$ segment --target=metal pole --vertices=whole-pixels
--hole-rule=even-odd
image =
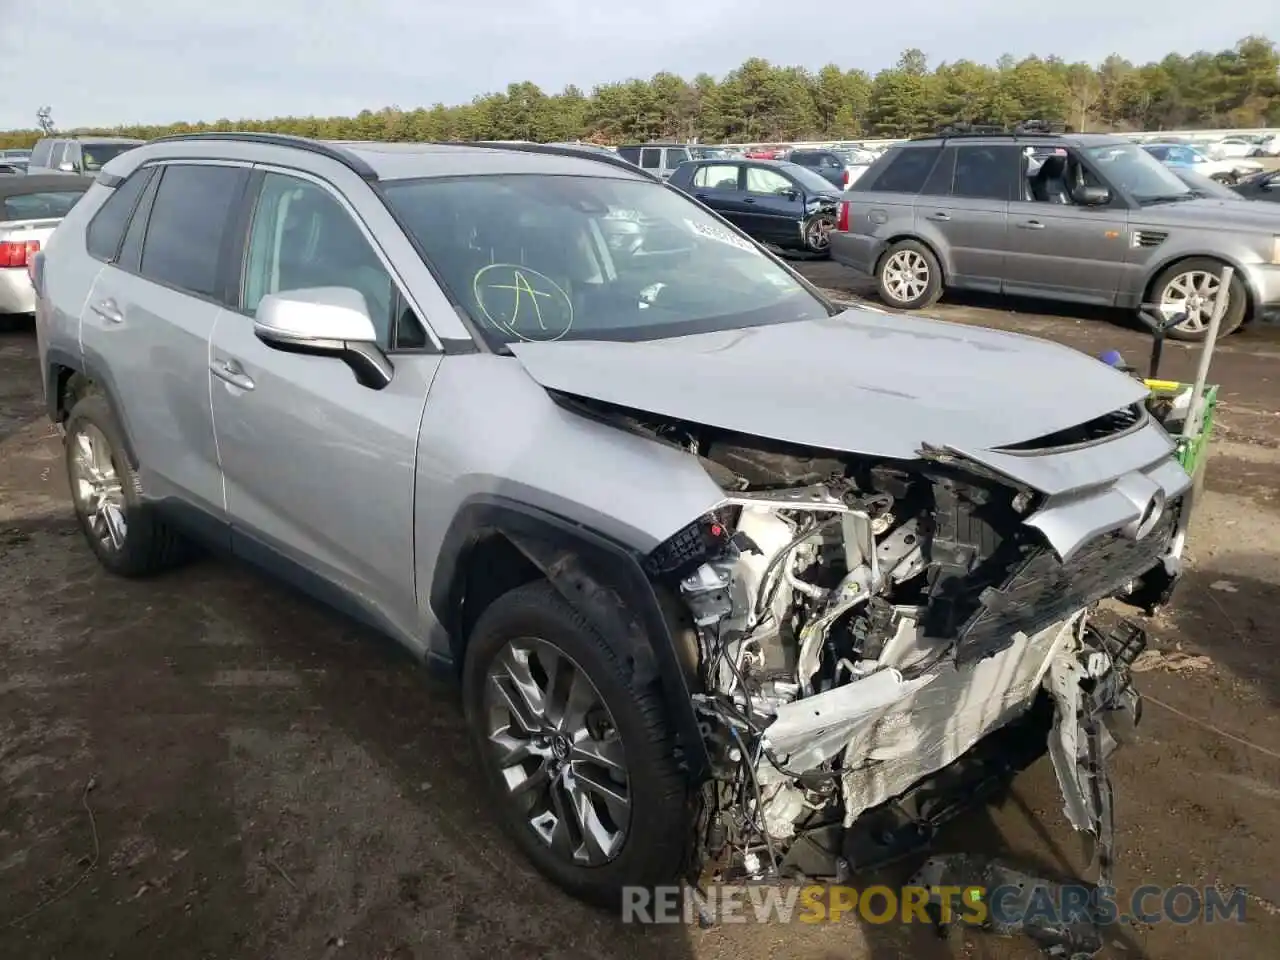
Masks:
[[[1191,400],[1182,433],[1184,437],[1193,437],[1198,431],[1203,402],[1202,396],[1222,319],[1228,304],[1230,285],[1234,275],[1234,268],[1228,265],[1223,268],[1220,278],[1220,285],[1211,316],[1193,388]]]

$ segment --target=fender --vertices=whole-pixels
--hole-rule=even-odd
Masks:
[[[118,402],[114,379],[102,369],[86,363],[80,357],[61,347],[49,346],[45,357],[46,371],[46,405],[49,418],[54,424],[62,424],[70,411],[63,407],[62,387],[66,378],[59,375],[63,371],[78,373],[93,381],[101,390],[121,430],[126,454],[131,466],[136,470],[139,464],[128,423],[125,417],[122,405]]]
[[[462,600],[470,551],[487,535],[498,533],[515,546],[593,626],[618,655],[631,664],[637,684],[659,680],[683,754],[682,760],[693,783],[701,782],[709,770],[709,760],[693,704],[687,660],[681,656],[661,600],[641,566],[641,554],[589,528],[549,512],[507,498],[491,495],[478,495],[467,500],[451,522],[438,555],[428,598],[433,612],[448,633],[456,660],[462,658]]]

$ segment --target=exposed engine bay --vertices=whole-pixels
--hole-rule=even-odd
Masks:
[[[1099,536],[1063,561],[1026,519],[1036,508],[1040,495],[1001,478],[938,461],[887,462],[793,448],[590,404],[590,414],[679,446],[697,457],[726,492],[724,504],[673,536],[648,557],[648,573],[683,598],[698,649],[695,703],[715,770],[704,792],[697,875],[725,879],[797,875],[838,878],[919,849],[936,825],[991,783],[1050,751],[1074,826],[1094,834],[1106,862],[1110,807],[1103,763],[1123,727],[1136,721],[1138,703],[1126,670],[1145,642],[1141,637],[1108,635],[1093,626],[1088,611],[1103,597],[1144,592],[1144,579],[1179,543],[1177,501],[1145,518],[1141,537],[1115,530]],[[1100,689],[1108,694],[1088,711],[1081,704]]]

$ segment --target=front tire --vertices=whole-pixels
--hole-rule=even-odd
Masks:
[[[1223,264],[1211,258],[1194,257],[1172,265],[1161,274],[1153,286],[1156,301],[1167,314],[1186,313],[1186,319],[1169,330],[1167,334],[1172,339],[1189,342],[1202,342],[1207,338],[1209,321],[1218,295]],[[1220,325],[1219,336],[1224,337],[1243,325],[1247,308],[1247,296],[1241,277],[1236,273],[1232,278],[1227,294],[1228,303]]]
[[[693,817],[686,780],[676,766],[674,745],[659,684],[638,685],[625,661],[547,581],[536,581],[502,595],[483,612],[469,639],[463,673],[463,697],[468,726],[502,825],[540,872],[577,898],[616,909],[626,886],[650,887],[676,882],[687,861]]]
[[[803,237],[805,248],[809,253],[822,257],[830,257],[830,234],[835,226],[835,217],[829,214],[815,214],[806,221],[803,227]]]
[[[125,453],[122,432],[104,395],[90,391],[76,401],[65,423],[65,460],[78,522],[91,550],[106,569],[123,577],[143,577],[177,566],[186,557],[186,543],[140,499],[138,478]]]
[[[916,240],[902,240],[892,245],[882,258],[877,271],[877,285],[879,298],[889,306],[904,310],[916,310],[926,308],[937,302],[943,292],[942,271],[936,257],[928,246]]]

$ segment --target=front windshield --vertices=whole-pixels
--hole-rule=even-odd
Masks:
[[[794,164],[790,164],[785,167],[787,173],[809,193],[831,193],[835,188],[833,184],[809,168]]]
[[[105,164],[119,155],[135,148],[137,144],[86,144],[81,145],[84,171],[100,171]]]
[[[595,340],[643,340],[827,317],[827,306],[752,243],[674,189],[648,182],[601,177],[527,175],[472,176],[391,182],[382,187],[388,201],[455,302],[461,305],[493,347],[520,341]]]
[[[1192,197],[1190,189],[1167,168],[1143,148],[1133,144],[1110,144],[1087,148],[1085,152],[1104,177],[1115,187],[1129,194],[1139,203],[1144,203]]]

